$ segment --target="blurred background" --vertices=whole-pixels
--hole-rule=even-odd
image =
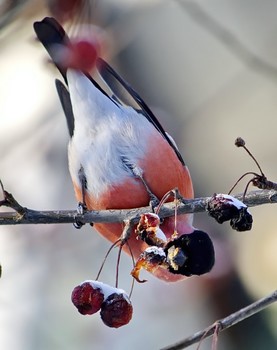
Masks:
[[[176,0],[98,0],[91,1],[19,0],[0,0],[0,177],[5,187],[24,206],[38,210],[75,209],[76,204],[67,165],[67,144],[69,139],[65,121],[54,86],[54,78],[59,75],[49,63],[46,51],[36,42],[32,24],[49,14],[57,17],[71,33],[76,33],[80,24],[89,23],[99,26],[103,40],[103,56],[140,94],[152,109],[168,132],[174,137],[189,168],[194,182],[196,196],[204,196],[227,191],[245,171],[257,171],[253,162],[242,149],[235,148],[234,141],[237,136],[241,136],[255,155],[269,179],[276,181],[277,73],[277,2],[273,0],[200,0],[196,1]],[[109,244],[87,225],[78,231],[72,225],[30,225],[0,228],[0,260],[3,270],[0,286],[0,348],[9,350],[86,349],[158,349],[182,339],[273,291],[277,285],[277,223],[275,206],[266,205],[251,209],[254,219],[253,231],[240,233],[231,230],[228,224],[218,225],[205,214],[195,214],[195,225],[211,234],[216,247],[216,264],[212,272],[200,278],[191,278],[181,283],[167,284],[143,272],[149,282],[142,285],[136,284],[132,297],[134,315],[130,324],[117,330],[106,327],[98,314],[90,317],[80,315],[70,301],[71,290],[83,280],[95,278]],[[219,349],[277,349],[277,310],[274,306],[219,335]],[[131,284],[130,272],[132,265],[131,259],[123,255],[120,270],[120,286],[128,291]],[[107,260],[101,280],[113,285],[115,278],[116,251]],[[204,340],[200,349],[211,349],[211,340]],[[241,183],[235,192],[242,192],[246,183]]]

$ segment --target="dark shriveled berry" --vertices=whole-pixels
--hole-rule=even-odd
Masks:
[[[239,212],[240,208],[234,205],[232,201],[231,196],[220,194],[214,194],[214,195],[210,200],[207,205],[207,210],[209,215],[214,218],[217,222],[221,224],[226,221],[228,221],[237,216]]]
[[[164,250],[166,254],[167,258],[168,266],[169,271],[174,274],[181,274],[186,276],[197,275],[201,275],[206,273],[210,271],[214,265],[215,259],[215,254],[213,244],[209,236],[205,232],[198,230],[196,230],[191,233],[182,235],[176,239],[169,241]]]
[[[230,220],[230,224],[233,229],[237,231],[244,231],[251,230],[253,221],[252,215],[247,211],[247,208],[241,208],[241,209],[239,212],[238,216]]]
[[[245,141],[240,137],[238,137],[235,141],[235,145],[238,147],[244,147],[245,145]]]
[[[126,295],[122,294],[112,293],[114,294],[109,295],[102,305],[100,313],[102,320],[107,327],[118,328],[127,324],[128,324],[132,317],[133,309],[130,301]]]
[[[75,287],[72,293],[71,299],[73,303],[81,314],[84,315],[90,315],[95,313],[99,311],[104,300],[104,295],[101,289],[98,287],[89,282],[85,282],[80,285]]]
[[[230,220],[230,224],[232,228],[238,231],[244,231],[251,230],[253,221],[252,216],[248,210],[247,206],[242,202],[235,198],[229,195],[223,194],[215,194],[209,201],[206,208],[209,215],[213,217],[217,222],[221,224],[226,221]]]

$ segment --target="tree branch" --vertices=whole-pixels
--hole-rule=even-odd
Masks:
[[[210,326],[179,342],[161,349],[162,350],[178,350],[186,348],[193,344],[194,344],[204,339],[213,335],[217,336],[218,333],[234,325],[259,312],[267,307],[277,301],[277,289],[274,292],[265,297],[234,313],[230,315],[225,318],[219,320]]]
[[[66,210],[40,211],[29,209],[21,206],[10,193],[4,190],[4,200],[0,201],[0,206],[6,206],[15,210],[17,212],[4,212],[0,213],[0,225],[36,224],[50,224],[73,223],[80,222],[84,224],[87,223],[106,223],[121,222],[132,219],[134,223],[138,222],[140,215],[147,212],[152,212],[151,207],[145,207],[132,209],[118,210],[87,211],[83,214],[79,214],[76,210]],[[277,191],[271,190],[258,190],[250,192],[245,196],[244,201],[245,204],[250,207],[267,204],[277,203]],[[205,212],[207,204],[211,197],[203,197],[190,200],[186,200],[178,206],[178,214],[190,213]],[[175,214],[175,202],[164,204],[159,213],[160,218],[172,216]],[[233,197],[242,200],[243,194],[239,194]]]

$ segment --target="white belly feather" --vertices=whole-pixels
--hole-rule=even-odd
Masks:
[[[143,158],[151,135],[157,131],[147,119],[141,116],[133,109],[129,107],[118,107],[96,88],[83,74],[69,70],[67,75],[71,99],[75,121],[74,134],[69,144],[68,150],[69,158],[69,169],[73,181],[80,186],[78,175],[81,166],[83,167],[87,180],[88,191],[92,193],[96,196],[106,190],[108,186],[124,181],[128,177],[133,176],[132,172],[123,163],[122,159],[127,158],[132,164],[137,164],[139,160]]]

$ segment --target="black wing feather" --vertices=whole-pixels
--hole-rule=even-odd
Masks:
[[[100,74],[103,79],[112,91],[117,98],[125,104],[132,107],[145,116],[155,127],[162,135],[167,141],[174,150],[178,158],[184,166],[185,165],[184,161],[179,151],[176,146],[169,137],[158,120],[150,109],[144,101],[134,89],[106,62],[102,59],[98,57],[97,63],[97,67]]]
[[[60,100],[64,113],[66,117],[68,129],[69,131],[70,137],[72,137],[74,132],[74,116],[71,102],[70,95],[67,89],[64,85],[60,80],[56,79],[55,81],[56,87]]]
[[[113,102],[117,106],[120,101],[127,105],[132,107],[149,120],[174,150],[178,158],[182,164],[185,164],[179,151],[167,134],[153,113],[136,91],[117,73],[102,59],[98,58],[97,63],[97,67],[101,76],[114,94],[111,98],[87,72],[83,72],[94,85],[98,89]],[[34,29],[38,38],[46,49],[54,63],[62,75],[67,85],[66,68],[61,65],[57,60],[55,55],[56,45],[68,45],[70,40],[61,25],[53,18],[49,17],[45,17],[42,21],[34,23]],[[67,121],[70,136],[72,136],[74,131],[74,118],[69,93],[62,83],[59,80],[56,85],[59,96]]]

